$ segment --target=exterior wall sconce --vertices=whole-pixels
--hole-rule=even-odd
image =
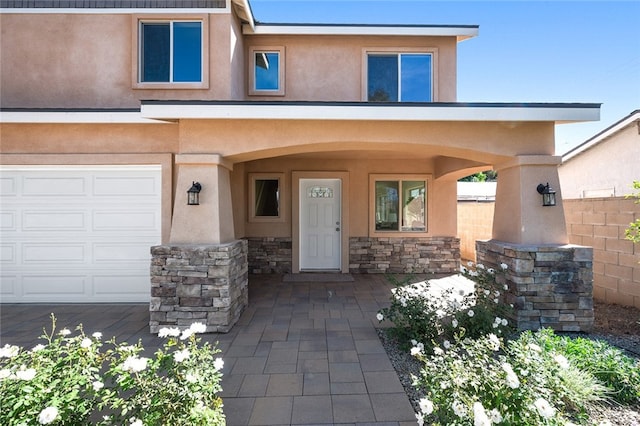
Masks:
[[[199,205],[199,194],[202,188],[201,184],[198,182],[193,181],[191,188],[187,191],[188,197],[188,205]]]
[[[556,206],[556,192],[550,186],[547,181],[546,185],[540,183],[537,187],[537,192],[542,195],[542,206]]]

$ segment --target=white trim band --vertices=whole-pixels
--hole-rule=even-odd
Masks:
[[[67,123],[82,124],[98,124],[102,123],[111,124],[166,124],[166,121],[160,121],[143,117],[140,112],[125,112],[103,111],[78,112],[58,111],[0,111],[0,123],[40,123],[63,124]]]

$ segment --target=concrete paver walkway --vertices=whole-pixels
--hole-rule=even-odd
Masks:
[[[236,326],[227,334],[204,335],[204,340],[217,342],[225,362],[222,393],[228,425],[322,425],[341,424],[416,425],[413,410],[376,332],[376,312],[389,303],[391,286],[384,277],[375,275],[354,275],[354,282],[335,282],[323,281],[301,282],[297,280],[284,282],[281,275],[250,276],[249,305]],[[35,345],[44,325],[50,326],[49,313],[55,312],[60,329],[82,323],[86,332],[101,331],[105,337],[115,336],[118,341],[134,342],[141,339],[146,349],[152,353],[163,341],[148,332],[148,305],[127,304],[111,305],[1,305],[0,344],[10,343],[28,347]]]

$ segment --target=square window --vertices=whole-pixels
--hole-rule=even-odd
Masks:
[[[252,48],[250,60],[250,89],[249,91],[251,95],[284,95],[284,48],[280,47],[276,48]]]
[[[427,177],[414,176],[402,178],[379,176],[371,176],[374,205],[371,207],[374,218],[373,232],[404,232],[423,233],[427,232],[427,193],[428,181]]]
[[[185,19],[173,20],[151,19],[135,19],[137,27],[135,41],[137,55],[136,60],[137,67],[133,83],[134,88],[206,88],[208,84],[207,32],[205,18],[194,20]]]
[[[284,179],[284,174],[280,173],[251,173],[249,181],[249,218],[250,222],[280,222],[284,221],[283,207],[284,195],[283,191]]]
[[[369,53],[367,57],[367,100],[371,102],[431,102],[433,98],[432,53]]]

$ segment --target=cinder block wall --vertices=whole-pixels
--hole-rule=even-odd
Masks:
[[[640,204],[635,204],[633,200],[622,197],[600,198],[563,200],[570,243],[593,247],[594,261],[593,265],[594,285],[593,294],[595,299],[622,305],[640,307],[640,246],[624,238],[625,230],[631,222],[640,217]]]
[[[458,236],[460,239],[460,250],[462,259],[476,261],[476,240],[487,240],[492,238],[492,225],[495,206],[495,202],[458,202],[457,220],[458,226]]]

